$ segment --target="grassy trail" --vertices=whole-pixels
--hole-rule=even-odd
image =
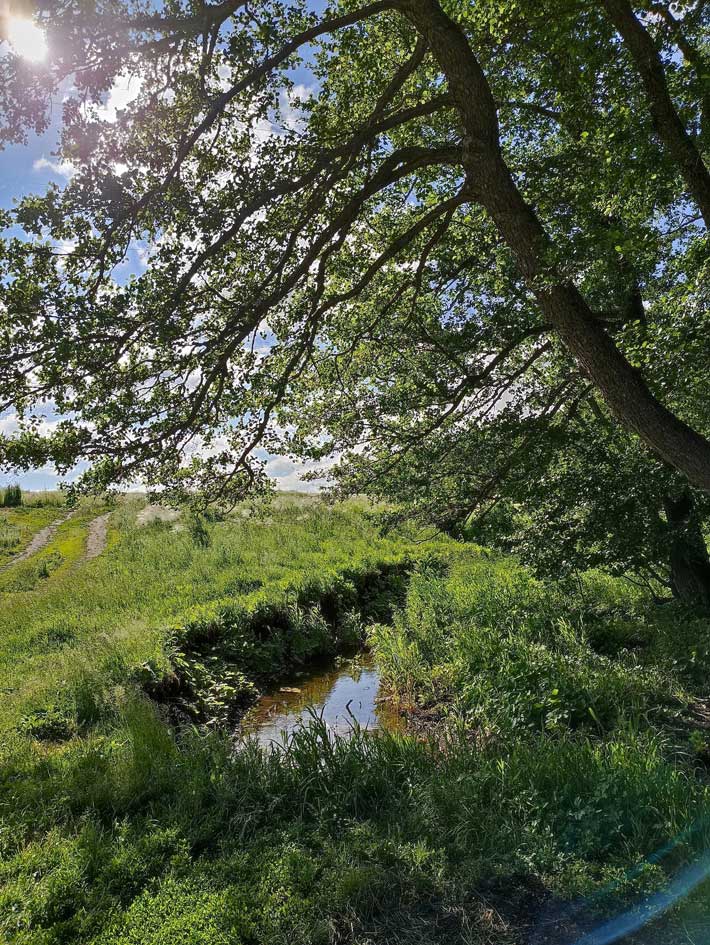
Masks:
[[[34,543],[38,535],[46,533],[57,521],[66,515],[66,510],[60,505],[47,505],[36,507],[24,507],[0,510],[0,571],[26,552],[28,547]]]
[[[65,523],[74,513],[70,512],[33,534],[29,542],[25,548],[0,567],[0,573],[32,556],[46,546],[50,542],[61,525]]]
[[[89,524],[86,547],[86,558],[89,559],[96,557],[103,552],[106,547],[108,540],[108,529],[111,512],[99,516],[92,520]]]
[[[44,517],[34,516],[34,523],[23,522],[28,539],[23,548],[18,541],[20,549],[0,566],[0,573],[8,570],[32,557],[52,543],[60,528],[74,516],[82,513],[77,509],[62,512],[58,510],[50,510],[51,521],[43,527],[38,528]],[[100,555],[108,543],[108,527],[111,513],[107,512],[89,520],[86,536],[85,557],[89,559]],[[87,524],[86,517],[82,515],[82,524]],[[32,531],[31,525],[35,525],[36,530]],[[20,518],[16,512],[15,519]]]

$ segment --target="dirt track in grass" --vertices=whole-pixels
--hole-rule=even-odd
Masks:
[[[66,515],[40,530],[33,536],[27,547],[0,567],[0,573],[29,558],[44,548],[52,540],[58,529],[76,513],[75,509]],[[104,551],[107,543],[108,524],[111,512],[96,517],[88,525],[87,543],[84,558],[89,559],[95,558]]]
[[[107,541],[108,524],[111,512],[109,512],[95,518],[89,524],[85,558],[90,559],[96,557],[104,551]]]
[[[53,522],[35,533],[31,540],[25,549],[16,555],[0,567],[0,573],[25,560],[44,548],[51,540],[61,525],[74,515],[76,511],[72,511],[63,517]]]

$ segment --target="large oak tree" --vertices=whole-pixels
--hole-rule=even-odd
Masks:
[[[46,3],[38,16],[48,35],[52,59],[39,68],[7,55],[1,61],[4,140],[14,142],[47,125],[51,96],[64,98],[61,154],[76,170],[67,188],[24,200],[7,219],[23,229],[6,238],[2,260],[0,407],[17,409],[26,421],[19,434],[0,440],[0,459],[9,466],[53,460],[63,469],[88,458],[95,485],[142,479],[178,492],[204,486],[216,494],[236,494],[261,479],[258,448],[289,442],[304,452],[346,451],[342,467],[352,484],[363,485],[362,463],[370,462],[373,482],[432,456],[426,444],[444,442],[444,456],[466,457],[473,479],[499,479],[513,470],[516,455],[590,401],[698,490],[710,491],[710,427],[706,405],[709,338],[707,297],[710,208],[707,11],[704,4],[575,0],[449,2],[406,0],[330,4],[316,11],[299,2],[168,3],[157,13],[140,2]],[[113,117],[102,104],[115,82],[132,83],[133,101]],[[49,432],[35,418],[48,400],[65,419]],[[507,450],[500,448],[512,418],[524,418]],[[311,76],[307,90],[295,85],[293,69],[300,64]],[[125,262],[139,254],[144,268],[127,279]]]

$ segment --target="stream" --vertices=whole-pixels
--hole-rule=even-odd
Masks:
[[[261,696],[242,721],[239,733],[241,738],[256,738],[261,746],[282,746],[295,729],[313,723],[313,712],[324,721],[330,735],[346,736],[352,732],[354,724],[370,731],[381,729],[398,731],[403,729],[403,722],[395,707],[380,694],[380,674],[372,654],[363,652],[352,658],[315,669],[309,668],[282,680],[276,688]]]

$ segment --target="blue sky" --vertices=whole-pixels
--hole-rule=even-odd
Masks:
[[[54,102],[52,121],[46,132],[41,135],[30,134],[27,144],[11,146],[0,152],[0,207],[11,209],[17,200],[30,194],[44,192],[48,184],[53,183],[63,186],[68,178],[68,169],[55,154],[61,125],[62,97],[60,92]],[[52,467],[43,468],[20,474],[0,469],[0,486],[17,481],[26,489],[50,489],[80,473],[81,466],[72,475],[60,478]],[[279,488],[296,488],[312,490],[318,488],[314,483],[300,483],[299,471],[306,468],[285,457],[262,454],[268,463],[267,468]],[[119,84],[108,94],[107,108],[122,107],[131,96],[130,88]],[[11,411],[0,415],[0,432],[11,432],[15,427]],[[294,72],[294,81],[308,86],[314,80],[306,68]],[[49,423],[57,416],[50,411],[45,414]],[[0,55],[4,45],[0,40]]]
[[[43,192],[47,184],[53,181],[63,184],[66,178],[51,168],[51,164],[57,164],[57,159],[51,157],[57,143],[61,117],[61,99],[58,98],[53,109],[52,122],[46,133],[40,136],[31,133],[27,146],[19,145],[7,147],[0,155],[0,208],[11,208],[16,199],[34,192]]]

